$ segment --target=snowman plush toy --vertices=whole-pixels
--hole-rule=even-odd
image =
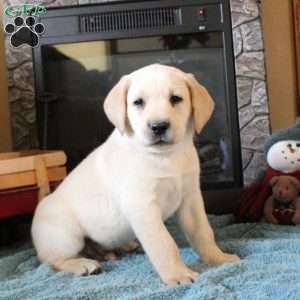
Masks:
[[[293,127],[278,131],[272,134],[265,142],[265,150],[268,167],[264,174],[263,178],[246,188],[241,195],[239,206],[236,212],[237,221],[243,222],[248,221],[256,222],[265,219],[268,223],[283,224],[300,224],[300,206],[296,204],[300,202],[299,192],[291,199],[284,199],[285,203],[280,202],[284,197],[284,193],[288,196],[290,188],[295,188],[300,186],[300,118],[297,118],[296,123]],[[263,218],[268,204],[269,210],[273,209],[272,218]],[[274,185],[281,183],[280,189]],[[283,185],[284,181],[288,184]]]
[[[297,122],[295,127],[280,131],[274,134],[266,141],[265,146],[267,162],[270,167],[285,174],[288,174],[296,172],[300,170],[300,117]]]
[[[300,170],[300,118],[298,118],[294,127],[279,131],[270,136],[270,138],[266,140],[265,147],[267,162],[272,170],[283,173],[280,175],[274,176],[270,181],[271,187],[273,187],[273,194],[267,201],[270,203],[265,203],[265,211],[269,208],[273,208],[272,218],[265,218],[269,223],[290,224],[296,224],[300,223],[300,209],[299,205],[300,201],[299,192],[297,193],[296,197],[284,199],[284,194],[288,194],[290,191],[295,190],[299,191],[300,178],[299,174]],[[276,194],[276,185],[280,187]],[[282,181],[284,184],[280,186],[278,182]]]

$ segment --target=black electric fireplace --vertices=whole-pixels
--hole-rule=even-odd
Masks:
[[[201,183],[206,190],[241,187],[242,183],[242,174],[237,107],[229,1],[225,0],[166,0],[162,1],[107,1],[102,4],[74,7],[50,9],[38,20],[45,25],[45,31],[40,40],[39,46],[34,49],[34,61],[40,146],[46,149],[63,149],[67,153],[69,170],[106,139],[113,129],[103,112],[103,102],[107,94],[121,76],[146,65],[156,63],[171,65],[194,74],[201,83],[206,86],[216,103],[216,109],[211,119],[200,136],[195,135],[195,142],[202,164]]]

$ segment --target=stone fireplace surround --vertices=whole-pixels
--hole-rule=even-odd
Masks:
[[[266,166],[263,148],[264,139],[270,133],[268,103],[266,88],[266,80],[262,34],[259,1],[255,0],[230,0],[231,8],[236,76],[240,132],[245,185],[251,183]],[[8,73],[9,97],[11,113],[14,149],[21,149],[37,147],[35,104],[34,93],[33,70],[32,55],[31,48],[25,45],[18,48],[11,47],[9,43],[9,37],[6,37],[6,54]],[[68,5],[82,5],[103,2],[100,0],[45,0],[41,1],[28,1],[28,3],[42,3],[47,7],[51,7]],[[7,5],[15,4],[19,1],[13,0],[4,0],[4,7]],[[24,2],[19,0],[20,3]]]

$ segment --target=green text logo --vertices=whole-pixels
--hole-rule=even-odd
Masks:
[[[9,6],[4,9],[4,14],[8,17],[27,16],[29,15],[34,16],[38,16],[42,15],[46,13],[46,9],[43,5],[35,4],[24,4],[26,3],[19,5],[15,5]]]

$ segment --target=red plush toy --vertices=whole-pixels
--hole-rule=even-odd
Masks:
[[[298,118],[294,127],[279,131],[273,134],[266,140],[265,145],[266,158],[269,166],[265,173],[263,178],[245,189],[240,198],[240,203],[235,215],[238,222],[256,222],[261,220],[264,215],[267,222],[282,224],[300,224],[300,208],[298,204],[298,196],[299,192],[298,181],[300,181],[300,118]],[[289,195],[291,191],[285,191],[286,186],[293,187],[293,198]],[[288,204],[287,207],[281,203],[280,198],[286,198]]]

